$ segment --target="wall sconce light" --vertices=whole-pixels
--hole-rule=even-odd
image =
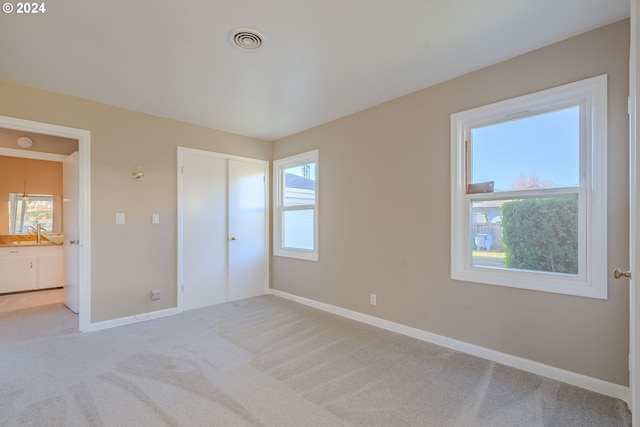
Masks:
[[[143,171],[142,170],[142,166],[138,165],[132,173],[131,175],[133,180],[139,181],[143,179],[144,175]]]

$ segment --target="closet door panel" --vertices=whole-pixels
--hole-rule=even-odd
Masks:
[[[185,152],[183,159],[183,259],[183,309],[187,310],[227,302],[226,263],[226,228],[227,220],[226,197],[226,161],[220,158],[206,155]]]
[[[264,165],[248,162],[229,160],[229,226],[228,252],[229,256],[229,301],[253,297],[265,293],[266,273],[266,235],[265,222],[266,218],[265,183],[265,170]]]

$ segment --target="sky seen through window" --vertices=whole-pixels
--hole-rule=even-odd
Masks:
[[[577,187],[579,183],[579,150],[580,108],[576,106],[570,108],[472,129],[471,144],[471,164],[470,183],[480,183],[494,180],[494,191],[511,191],[519,181],[537,177],[539,183],[546,183],[545,187]]]

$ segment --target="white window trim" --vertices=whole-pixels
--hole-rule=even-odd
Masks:
[[[274,197],[273,234],[274,247],[273,254],[277,256],[294,258],[313,261],[318,261],[319,257],[319,193],[318,189],[319,185],[319,149],[274,161],[273,166]],[[288,209],[283,207],[284,170],[292,167],[304,165],[310,163],[315,163],[315,203],[312,205],[301,205],[290,208],[291,210],[300,209],[313,209],[314,213],[314,246],[313,250],[286,248],[282,248],[282,222],[283,212]]]
[[[451,115],[451,207],[452,211],[451,234],[451,278],[456,280],[604,299],[607,297],[607,76],[603,75],[481,107],[457,113]],[[551,273],[471,266],[471,220],[470,197],[466,193],[466,165],[465,143],[472,128],[503,121],[506,116],[520,117],[517,112],[522,112],[522,117],[580,104],[585,126],[580,126],[586,141],[580,148],[580,172],[585,194],[579,210],[579,224],[587,229],[580,233],[580,241],[579,260],[580,270],[577,276]],[[483,195],[473,195],[474,198],[501,199],[508,197],[508,191]],[[551,195],[563,190],[550,189],[545,191]]]

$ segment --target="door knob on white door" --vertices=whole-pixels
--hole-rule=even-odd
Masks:
[[[632,274],[631,271],[622,271],[621,269],[617,268],[616,268],[613,273],[615,279],[619,279],[623,277],[627,278],[631,278]]]
[[[227,240],[233,241],[237,240],[236,237],[231,237]]]

